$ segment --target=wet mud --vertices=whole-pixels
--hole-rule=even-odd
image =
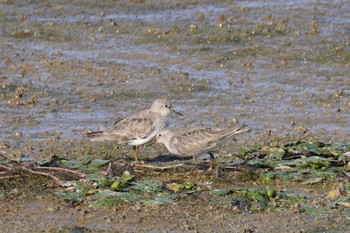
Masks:
[[[109,126],[122,117],[149,106],[154,99],[166,96],[172,97],[174,108],[183,113],[184,117],[172,116],[169,122],[170,127],[184,127],[202,125],[223,127],[237,123],[247,123],[252,131],[241,135],[218,150],[218,160],[232,165],[235,169],[222,169],[219,175],[193,175],[188,178],[204,186],[213,182],[213,187],[232,190],[236,187],[248,189],[258,188],[278,190],[291,189],[314,196],[313,208],[323,205],[323,198],[338,187],[334,181],[336,172],[349,173],[347,145],[350,137],[350,19],[349,15],[350,3],[346,0],[293,2],[285,1],[146,1],[142,0],[120,1],[16,1],[2,0],[0,6],[0,153],[15,160],[41,161],[54,156],[68,160],[79,160],[88,155],[94,159],[103,159],[119,163],[131,162],[129,147],[117,146],[112,143],[90,143],[86,137],[87,131],[99,129],[100,125]],[[257,211],[244,210],[233,204],[218,203],[204,188],[194,195],[182,196],[175,203],[151,206],[138,202],[118,202],[106,208],[91,208],[87,199],[74,204],[57,196],[62,190],[43,177],[27,177],[14,180],[0,180],[1,206],[0,223],[3,232],[41,231],[46,232],[200,232],[207,231],[236,232],[277,232],[283,228],[290,232],[337,232],[349,230],[347,207],[341,210],[328,206],[324,212],[307,212],[307,208],[289,206],[282,211],[269,208]],[[308,164],[307,169],[319,169],[313,159],[317,159],[322,169],[332,169],[330,178],[325,175],[324,180],[311,180],[316,177],[304,177],[307,182],[302,185],[295,180],[286,182],[281,174],[273,174],[274,183],[262,182],[261,176],[270,171],[264,170],[268,161],[272,170],[276,167],[289,166],[306,169],[298,163]],[[136,174],[136,180],[158,179],[166,183],[182,183],[183,175],[192,169],[158,172],[151,171],[140,173],[134,168],[119,167],[115,175],[120,175],[127,169]],[[142,148],[146,164],[159,166],[192,161],[170,156],[161,145]],[[298,161],[292,165],[286,163],[292,150],[285,143],[301,141],[324,142],[330,145],[315,148],[307,143],[307,155],[324,157]],[[251,160],[247,169],[233,163],[247,159]],[[282,160],[283,164],[271,164],[269,158]],[[259,166],[257,175],[250,166]],[[247,174],[253,174],[248,180],[243,181]]]

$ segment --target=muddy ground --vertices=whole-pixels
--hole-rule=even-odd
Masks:
[[[251,128],[251,132],[241,135],[218,151],[218,157],[232,163],[266,153],[262,148],[279,148],[287,142],[308,141],[347,145],[350,134],[350,2],[345,0],[292,2],[288,1],[155,1],[140,0],[120,1],[19,1],[1,0],[0,5],[0,132],[1,154],[15,159],[26,158],[28,163],[55,156],[75,161],[89,154],[93,159],[107,159],[116,163],[130,163],[130,147],[115,147],[110,143],[90,143],[85,136],[88,131],[98,129],[101,125],[110,126],[118,119],[146,107],[156,98],[168,96],[173,99],[174,108],[185,114],[184,118],[173,116],[169,121],[170,127],[184,127],[204,124],[221,127],[237,123],[247,123]],[[205,189],[190,195],[182,195],[170,204],[148,205],[142,202],[118,202],[109,207],[91,208],[87,199],[74,204],[57,196],[64,189],[53,184],[50,179],[34,176],[0,180],[0,227],[2,232],[205,232],[213,231],[228,232],[279,232],[282,228],[289,232],[350,232],[348,208],[339,209],[324,197],[340,185],[333,176],[320,182],[299,183],[293,181],[265,183],[258,177],[275,167],[238,166],[231,169],[220,169],[219,174],[195,173],[187,177],[198,185],[213,188],[255,188],[272,189],[278,192],[289,189],[313,196],[312,207],[327,206],[326,210],[310,212],[296,204],[282,209],[274,208],[253,209],[236,206],[232,201],[225,204],[220,203]],[[121,175],[125,169],[136,175],[136,181],[149,179],[181,183],[189,169],[178,169],[160,172],[132,167],[116,167],[115,175]],[[142,148],[146,164],[157,166],[171,165],[190,161],[168,155],[162,146]],[[346,145],[333,156],[343,155],[345,162],[331,172],[348,172]]]

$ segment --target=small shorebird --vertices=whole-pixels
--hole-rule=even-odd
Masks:
[[[166,129],[162,129],[158,134],[156,138],[156,142],[164,144],[168,151],[174,155],[183,156],[193,156],[194,159],[200,155],[205,153],[209,153],[211,158],[210,163],[210,168],[212,169],[214,165],[214,157],[212,151],[222,145],[229,140],[235,135],[249,130],[249,128],[242,126],[232,126],[234,127],[223,128],[225,129],[206,127],[196,127],[188,128],[172,129],[168,128]]]
[[[112,128],[107,129],[94,132],[91,132],[87,134],[91,141],[115,141],[119,144],[127,144],[133,146],[133,153],[135,158],[135,162],[139,162],[139,146],[147,143],[153,140],[159,132],[166,124],[168,115],[172,112],[176,113],[182,116],[182,114],[174,110],[172,107],[170,99],[156,99],[152,104],[150,108],[130,115],[125,118],[121,120],[116,122]]]

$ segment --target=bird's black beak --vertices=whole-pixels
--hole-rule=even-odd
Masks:
[[[171,111],[181,116],[183,116],[183,114],[173,109],[171,109]]]

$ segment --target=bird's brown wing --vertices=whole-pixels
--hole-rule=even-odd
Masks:
[[[177,130],[174,134],[171,144],[175,147],[178,153],[184,155],[196,155],[201,153],[208,152],[212,150],[221,145],[231,138],[233,135],[249,130],[248,128],[244,127],[235,126],[233,127],[225,128],[225,129],[205,127],[198,127],[190,128],[186,130]]]
[[[128,140],[137,139],[141,139],[145,138],[154,131],[155,131],[157,126],[156,117],[152,115],[152,113],[146,110],[132,115],[121,120],[114,125],[112,129],[108,130],[109,131],[105,133],[118,135],[126,137]]]
[[[217,129],[213,128],[201,127],[197,127],[195,128],[191,128],[183,132],[178,133],[174,136],[172,144],[177,146],[177,151],[184,155],[193,155],[210,150],[211,148],[215,147],[218,142],[219,137]]]

